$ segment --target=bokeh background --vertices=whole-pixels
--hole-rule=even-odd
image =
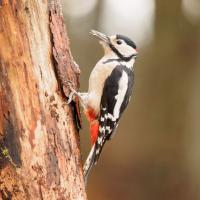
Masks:
[[[72,53],[81,70],[81,91],[87,91],[89,74],[96,62],[104,54],[97,41],[87,33],[91,29],[95,29],[110,35],[117,33],[126,35],[133,39],[138,45],[139,51],[139,57],[135,65],[135,75],[134,96],[128,108],[123,116],[116,135],[111,142],[106,144],[98,164],[92,172],[87,189],[89,200],[200,200],[200,0],[122,0],[62,0],[65,20],[70,38]],[[88,126],[84,120],[84,128],[81,132],[81,140],[82,156],[84,161],[90,148]]]

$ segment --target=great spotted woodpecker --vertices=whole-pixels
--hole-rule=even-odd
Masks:
[[[84,177],[86,183],[89,174],[92,168],[97,162],[103,147],[106,141],[112,138],[115,132],[118,125],[119,120],[122,114],[130,101],[134,79],[133,69],[133,65],[135,61],[137,55],[136,44],[131,40],[127,37],[122,35],[114,35],[109,37],[102,33],[92,30],[90,33],[98,38],[103,47],[104,51],[104,55],[97,63],[93,69],[90,75],[89,82],[89,88],[87,93],[77,93],[71,86],[72,94],[76,94],[79,98],[82,105],[84,109],[85,114],[90,123],[91,141],[93,145],[91,150],[88,156],[84,166]]]

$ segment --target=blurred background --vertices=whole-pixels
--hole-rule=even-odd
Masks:
[[[200,0],[172,0],[168,1],[158,0],[86,0],[62,0],[65,20],[70,38],[72,53],[81,70],[81,91],[87,91],[89,75],[94,65],[102,57],[103,52],[97,41],[87,33],[91,29],[95,29],[110,35],[117,33],[126,35],[134,40],[138,44],[139,56],[135,65],[135,75],[134,96],[123,116],[116,135],[111,142],[106,143],[98,164],[92,172],[87,189],[89,200],[200,200],[200,194]],[[81,133],[81,140],[82,156],[84,161],[90,149],[88,123],[84,120],[84,127]]]

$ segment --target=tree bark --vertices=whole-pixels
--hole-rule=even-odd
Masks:
[[[69,45],[61,11],[60,2],[57,0],[51,0],[49,4],[47,0],[40,1],[24,0],[0,0],[0,199],[35,199],[45,199],[52,200],[65,199],[69,200],[74,199],[86,199],[80,155],[78,131],[80,120],[78,102],[72,103],[69,107],[66,103],[66,97],[69,93],[65,83],[67,79],[71,80],[76,89],[78,86],[79,70],[74,62],[70,52]]]

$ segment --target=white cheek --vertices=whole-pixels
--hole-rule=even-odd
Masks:
[[[119,49],[120,50],[120,54],[121,53],[125,56],[127,57],[132,55],[135,54],[135,50],[131,47],[125,44],[122,44]]]

